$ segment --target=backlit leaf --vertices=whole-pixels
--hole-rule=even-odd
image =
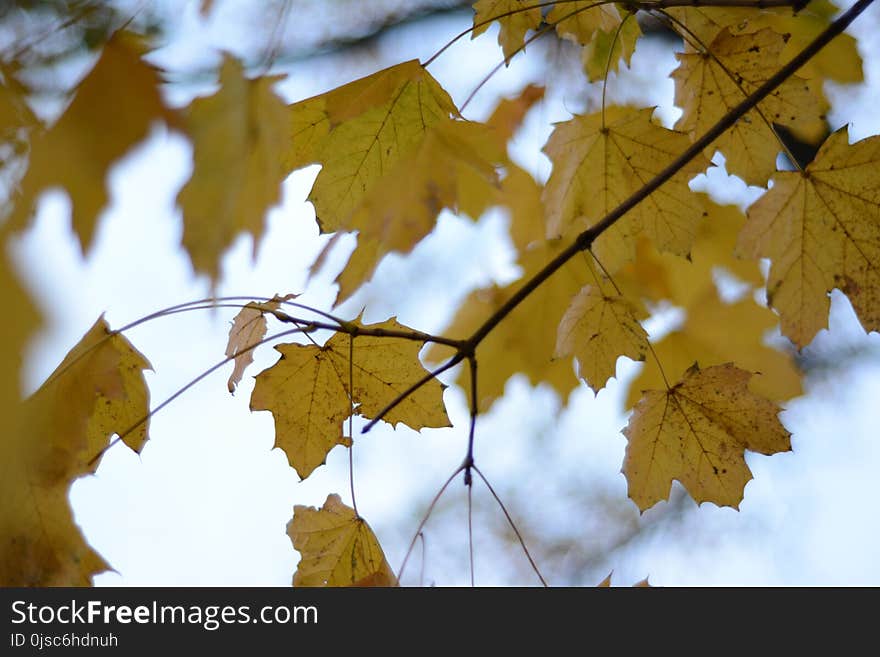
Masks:
[[[339,587],[358,586],[389,587],[398,586],[397,580],[374,533],[365,520],[357,516],[353,509],[343,504],[339,495],[330,494],[321,509],[299,505],[295,506],[293,518],[288,525],[288,533],[296,550],[300,552],[301,558],[293,579],[293,586],[318,586]]]
[[[343,436],[343,421],[354,413],[368,418],[374,416],[399,394],[426,374],[417,356],[424,343],[401,338],[361,335],[356,337],[352,348],[348,334],[336,333],[324,346],[289,344],[275,346],[281,354],[280,360],[257,376],[251,399],[251,410],[270,410],[274,416],[277,445],[285,451],[291,464],[303,479],[324,462],[329,451],[338,444],[350,444],[350,438]],[[450,426],[442,396],[443,387],[439,381],[432,381],[407,398],[383,418],[391,424],[403,423],[414,429]],[[367,325],[372,329],[400,330],[405,328],[392,319],[379,324]],[[353,390],[349,384],[350,363],[353,379]],[[353,360],[349,359],[350,348],[353,352]]]
[[[700,52],[676,53],[680,64],[671,75],[675,82],[675,102],[684,112],[675,127],[691,135],[692,139],[699,138],[732,109],[774,74],[782,65],[780,57],[786,41],[783,36],[767,28],[753,34],[734,36],[726,28],[710,43],[711,54]],[[706,155],[710,158],[716,149],[724,153],[727,170],[753,185],[764,186],[776,168],[776,156],[783,149],[770,126],[775,123],[790,128],[797,134],[816,138],[825,130],[824,114],[828,105],[808,80],[793,75],[773,91],[759,105],[744,116],[706,149]]]
[[[88,586],[92,575],[109,567],[85,541],[73,518],[68,499],[69,486],[77,477],[94,472],[98,461],[91,462],[107,445],[110,434],[127,431],[148,414],[149,398],[143,374],[151,365],[122,335],[111,333],[106,322],[100,318],[39,390],[24,402],[24,420],[19,431],[7,433],[0,443],[0,495],[4,501],[0,509],[0,583],[5,586]],[[140,451],[147,438],[147,423],[143,422],[123,439],[132,450]]]
[[[609,378],[615,375],[616,362],[619,356],[626,356],[636,360],[644,360],[648,345],[647,334],[636,319],[637,311],[630,301],[618,295],[607,295],[594,286],[586,286],[573,298],[558,327],[555,356],[560,357],[575,355],[578,360],[578,375],[595,391],[602,389]]]
[[[510,377],[518,373],[524,374],[532,384],[547,383],[564,399],[578,385],[571,362],[566,359],[553,359],[553,353],[557,338],[557,327],[573,297],[591,278],[588,269],[582,261],[574,260],[565,265],[532,293],[480,343],[477,353],[480,363],[491,363],[491,367],[481,367],[478,386],[480,411],[486,411],[495,399],[503,395],[505,384]],[[523,254],[520,263],[524,271],[523,278],[502,288],[496,286],[472,293],[461,306],[444,334],[454,338],[466,338],[513,295],[527,279],[539,270],[563,248],[562,239],[535,244]],[[450,355],[447,347],[433,344],[426,358],[438,362]]]
[[[682,327],[668,334],[652,346],[669,380],[678,380],[694,362],[699,362],[703,367],[732,362],[756,374],[750,381],[750,387],[755,393],[774,401],[784,401],[802,394],[801,375],[792,356],[768,345],[765,340],[766,333],[778,325],[779,317],[766,307],[758,304],[749,296],[729,305],[721,301],[714,290],[707,289],[702,298],[693,302],[687,309],[687,316]],[[638,401],[643,390],[665,388],[658,364],[650,358],[636,379],[631,382],[626,403],[627,408],[634,406]]]
[[[742,499],[745,485],[752,477],[744,458],[745,449],[767,455],[790,450],[790,435],[777,418],[780,407],[748,390],[751,374],[728,363],[700,370],[696,364],[689,369],[680,383],[667,390],[646,392],[637,405],[623,433],[628,441],[623,468],[628,484],[628,494],[642,511],[669,497],[672,480],[679,480],[698,504],[707,501],[737,508]]]
[[[283,297],[277,296],[266,302],[252,302],[247,304],[236,316],[230,329],[225,355],[230,358],[234,358],[234,369],[227,382],[227,386],[230,393],[234,392],[246,369],[253,361],[254,357],[252,348],[263,340],[266,334],[268,326],[265,314],[279,309],[282,302],[292,299],[295,295],[287,295]]]
[[[471,34],[473,39],[488,29],[489,25],[488,21],[497,20],[500,27],[498,41],[502,48],[505,59],[505,63],[509,63],[510,59],[524,44],[526,32],[537,28],[542,21],[542,15],[541,8],[536,6],[532,0],[478,0],[473,6],[475,12],[474,21],[474,29]]]
[[[73,230],[83,251],[90,248],[99,215],[107,203],[107,175],[111,165],[147,136],[153,123],[162,120],[174,126],[179,122],[165,105],[159,92],[160,79],[157,70],[142,60],[145,47],[135,36],[120,31],[107,42],[95,66],[78,86],[72,102],[54,125],[44,132],[37,133],[32,139],[29,166],[10,220],[15,229],[27,225],[41,192],[56,186],[63,187],[71,198]]]
[[[777,172],[772,188],[749,208],[747,223],[740,237],[740,253],[753,258],[767,257],[772,260],[767,287],[769,303],[781,314],[782,332],[800,347],[807,345],[819,330],[827,326],[830,289],[838,288],[847,295],[867,331],[880,330],[880,137],[870,137],[850,145],[846,126],[832,134],[803,173]]]
[[[583,228],[599,220],[643,186],[687,148],[688,139],[685,135],[663,128],[652,121],[652,109],[608,107],[603,112],[582,116],[557,124],[544,150],[553,162],[553,170],[544,190],[549,236],[560,235],[574,225]],[[609,271],[615,271],[634,257],[635,237],[643,233],[651,238],[660,250],[685,255],[689,253],[703,209],[699,199],[689,191],[688,180],[710,165],[704,158],[698,157],[600,236],[593,246],[593,251]]]
[[[264,230],[266,212],[280,201],[281,184],[287,175],[283,162],[283,150],[290,120],[288,107],[272,92],[272,86],[280,77],[262,77],[251,80],[245,77],[243,67],[235,58],[226,55],[221,69],[218,92],[208,97],[195,99],[186,111],[186,129],[194,148],[194,167],[192,177],[178,195],[184,218],[183,242],[197,271],[208,273],[214,281],[219,276],[219,258],[241,232],[252,235],[254,255]]]

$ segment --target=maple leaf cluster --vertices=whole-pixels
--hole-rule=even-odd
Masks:
[[[543,150],[553,165],[548,180],[540,182],[511,159],[506,145],[545,90],[530,85],[516,98],[503,100],[486,122],[471,121],[419,60],[402,62],[314,97],[288,104],[272,89],[281,76],[250,77],[238,59],[224,55],[215,92],[179,109],[168,106],[161,92],[162,72],[145,61],[146,39],[125,30],[112,35],[57,122],[44,126],[29,110],[23,85],[11,68],[0,71],[0,138],[28,142],[27,165],[2,226],[5,237],[30,225],[40,193],[58,185],[71,197],[73,230],[84,252],[92,249],[99,214],[107,203],[107,171],[160,121],[193,143],[194,172],[176,197],[183,216],[182,244],[197,271],[217,282],[220,258],[241,232],[261,241],[267,211],[279,203],[281,184],[293,170],[317,163],[321,167],[309,196],[322,234],[357,233],[357,247],[337,278],[339,303],[370,279],[385,254],[409,252],[434,229],[443,209],[477,219],[492,206],[506,209],[522,275],[515,283],[477,290],[463,302],[442,340],[388,320],[374,325],[331,318],[332,337],[320,344],[311,337],[317,321],[289,316],[293,295],[246,303],[232,324],[225,356],[235,364],[227,386],[233,393],[266,337],[269,319],[294,325],[311,343],[277,344],[278,361],[257,375],[249,408],[273,414],[276,442],[301,478],[308,477],[337,445],[352,446],[344,424],[352,415],[420,428],[449,426],[441,384],[419,360],[426,342],[428,362],[486,362],[472,390],[473,414],[487,410],[514,373],[551,386],[564,398],[582,382],[598,393],[614,375],[620,356],[647,363],[629,389],[624,468],[630,496],[642,511],[666,498],[675,479],[698,501],[738,507],[750,475],[744,451],[772,454],[790,449],[790,436],[777,418],[780,402],[800,394],[800,375],[790,355],[764,344],[764,334],[777,326],[800,349],[827,325],[831,289],[846,293],[866,330],[880,329],[880,137],[850,143],[846,126],[827,136],[824,80],[859,81],[862,71],[854,40],[843,34],[765,95],[717,139],[667,175],[676,159],[766,83],[831,24],[835,8],[821,0],[802,8],[725,8],[578,2],[529,3],[524,0],[480,0],[474,4],[473,38],[496,22],[504,60],[508,64],[540,33],[552,30],[579,49],[586,78],[599,81],[629,62],[643,33],[637,17],[651,14],[682,39],[672,79],[681,116],[671,129],[659,125],[652,108],[608,104],[555,125]],[[91,472],[113,433],[137,452],[148,438],[149,396],[143,373],[151,365],[126,338],[99,319],[39,390],[22,404],[14,375],[4,378],[1,412],[10,428],[0,446],[3,459],[0,559],[2,584],[85,584],[108,565],[81,537],[65,498],[72,479]],[[321,509],[297,506],[287,531],[301,557],[294,585],[397,585],[373,530],[333,493]],[[41,321],[5,257],[0,260],[0,289],[15,311],[0,357],[7,373],[20,371],[22,347]],[[769,190],[744,213],[690,190],[690,181],[709,167],[716,150],[723,154],[729,173]],[[685,310],[684,323],[661,339],[651,341],[642,324],[661,301]],[[819,148],[813,160],[779,172],[776,159],[789,152],[782,129]],[[749,292],[732,303],[722,300],[712,275],[719,267],[744,283]],[[602,221],[660,175],[666,181],[615,221]],[[581,235],[596,230],[581,257],[565,257],[548,277],[543,274]],[[766,282],[758,264],[763,257],[772,262]],[[766,289],[766,305],[752,293]]]

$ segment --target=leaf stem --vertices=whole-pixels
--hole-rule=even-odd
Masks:
[[[527,547],[522,536],[507,509],[487,479],[475,464],[473,469],[487,487],[504,514],[511,528],[515,534],[532,568],[544,587],[549,587],[549,585],[542,575]]]
[[[432,500],[415,533],[411,541],[397,575],[398,583],[402,577],[418,536],[422,534],[423,529],[433,511],[434,508],[445,491],[458,474],[464,469],[460,465],[449,477],[441,487]]]

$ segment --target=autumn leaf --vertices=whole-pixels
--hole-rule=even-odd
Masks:
[[[324,346],[291,344],[275,346],[282,356],[278,362],[258,375],[251,399],[251,411],[268,410],[274,415],[277,445],[285,451],[291,464],[303,480],[324,462],[329,451],[338,444],[351,444],[343,434],[343,421],[354,413],[367,417],[374,417],[395,397],[426,374],[417,356],[424,343],[397,337],[356,336],[352,348],[349,335],[337,332]],[[414,429],[450,426],[442,396],[443,386],[436,380],[421,387],[382,418],[392,425],[403,423]],[[391,318],[383,323],[368,325],[364,328],[398,331],[406,329]],[[354,386],[349,385],[350,369]],[[353,359],[348,358],[352,349]]]
[[[233,394],[246,369],[254,360],[253,347],[261,342],[266,334],[268,326],[265,314],[278,310],[282,302],[292,299],[296,296],[288,294],[282,297],[276,295],[272,300],[265,302],[251,302],[241,309],[234,319],[230,330],[225,355],[234,359],[234,369],[228,380],[227,385],[229,392]]]
[[[695,361],[703,366],[716,365],[731,361],[756,374],[750,382],[750,387],[756,394],[778,402],[794,398],[802,393],[801,374],[792,356],[768,345],[765,339],[767,333],[778,325],[778,316],[765,306],[759,305],[749,295],[734,303],[723,303],[714,290],[707,289],[702,298],[694,300],[687,310],[687,316],[682,327],[671,332],[653,345],[653,349],[668,378],[678,380]],[[663,376],[655,362],[648,362],[630,385],[626,403],[628,409],[638,402],[642,390],[664,388]]]
[[[92,459],[107,446],[109,435],[129,430],[148,415],[149,398],[142,370],[150,368],[149,362],[122,335],[111,332],[105,320],[100,318],[38,391],[26,401],[23,409],[25,418],[18,433],[8,433],[0,444],[2,512],[0,519],[2,542],[0,546],[0,583],[5,586],[88,586],[92,575],[109,567],[85,541],[74,521],[68,501],[68,491],[73,479],[94,472],[98,463]],[[147,438],[147,424],[146,420],[124,437],[124,443],[139,452]]]
[[[218,92],[208,97],[195,99],[186,110],[186,131],[194,145],[194,165],[192,177],[179,193],[178,201],[183,211],[184,227],[182,241],[197,271],[208,273],[213,281],[219,276],[219,258],[241,232],[252,235],[254,256],[264,230],[266,212],[280,202],[281,183],[288,176],[282,161],[289,120],[289,109],[271,89],[281,76],[262,77],[251,80],[246,78],[241,63],[227,54],[221,67]]]
[[[725,115],[781,68],[780,56],[785,45],[785,37],[769,29],[740,36],[733,35],[725,28],[710,44],[710,53],[676,53],[680,64],[671,75],[675,82],[675,104],[684,111],[675,128],[689,134],[694,140],[700,137]],[[782,125],[801,135],[816,137],[825,130],[824,114],[828,105],[807,80],[793,75],[773,91],[756,108],[748,113],[706,149],[705,154],[710,158],[717,148],[724,154],[726,169],[752,185],[764,186],[775,170],[776,158],[782,147],[772,128],[772,123]]]
[[[626,14],[618,27],[611,31],[598,30],[591,41],[582,48],[581,59],[584,70],[590,81],[604,80],[607,72],[618,72],[621,59],[629,66],[638,40],[642,34],[639,24],[632,14]]]
[[[13,312],[6,313],[3,324],[3,339],[0,343],[0,370],[5,374],[0,380],[0,414],[7,434],[17,435],[19,424],[23,421],[22,395],[20,384],[23,359],[22,355],[29,339],[42,322],[41,314],[34,306],[5,254],[0,254],[0,296]]]
[[[795,13],[787,8],[767,8],[759,10],[749,7],[674,7],[664,10],[685,28],[685,34],[706,48],[726,27],[732,35],[752,34],[763,29],[771,29],[784,38],[785,43],[780,55],[780,64],[785,64],[828,26],[837,9],[832,3],[825,0],[814,0]],[[862,64],[854,37],[845,33],[837,36],[800,69],[798,75],[809,79],[817,76],[844,83],[855,83],[863,80]],[[686,38],[686,50],[700,50],[689,45]]]
[[[506,382],[513,374],[522,373],[533,384],[546,383],[553,387],[563,399],[578,385],[571,362],[553,357],[557,336],[557,327],[573,297],[589,281],[589,270],[582,262],[574,261],[566,264],[513,310],[480,344],[477,354],[480,362],[491,363],[491,367],[480,368],[479,391],[479,409],[486,412],[495,399],[503,395]],[[535,244],[523,254],[519,263],[523,269],[523,278],[504,287],[495,286],[472,293],[460,307],[444,335],[455,338],[466,338],[513,295],[523,283],[557,254],[564,246],[562,239]],[[433,344],[426,356],[428,360],[439,362],[451,355],[449,348]]]
[[[524,44],[526,33],[530,30],[534,30],[542,23],[542,10],[531,0],[478,0],[473,6],[475,13],[473,22],[474,28],[471,34],[471,39],[475,38],[487,30],[491,21],[496,20],[500,26],[498,41],[502,48],[506,65]]]
[[[388,563],[375,535],[365,520],[356,515],[354,510],[343,504],[337,494],[330,494],[321,509],[300,505],[294,506],[294,515],[288,526],[288,533],[296,550],[302,555],[292,582],[294,586],[328,586],[332,587],[349,586],[398,586],[397,579]]]
[[[378,241],[384,249],[406,253],[435,227],[437,214],[445,207],[478,218],[494,199],[498,184],[494,163],[503,158],[503,147],[483,124],[459,121],[447,121],[438,124],[425,137],[419,146],[403,157],[365,194],[357,211],[351,216],[349,228],[359,229],[359,234]]]
[[[147,136],[153,123],[162,120],[172,127],[178,125],[178,120],[164,104],[159,91],[160,81],[157,70],[142,60],[146,48],[136,36],[121,31],[114,35],[106,44],[95,66],[79,85],[72,102],[52,127],[33,136],[28,170],[21,183],[20,193],[10,219],[13,229],[27,226],[41,192],[56,186],[62,186],[71,197],[73,230],[83,251],[90,248],[99,215],[107,203],[107,175],[111,165]]]
[[[338,89],[328,101],[334,102],[326,111],[332,125],[335,106],[345,105],[347,109],[337,113],[336,120],[341,121],[328,134],[321,145],[319,161],[323,166],[315,181],[309,200],[313,203],[322,232],[332,232],[339,229],[350,229],[350,217],[357,210],[362,199],[393,165],[420,145],[434,125],[448,120],[458,113],[450,97],[416,60],[412,60],[378,72],[348,89],[352,97],[344,96]]]
[[[648,347],[647,334],[637,320],[637,311],[631,302],[618,295],[607,295],[595,286],[585,286],[573,299],[558,326],[555,357],[576,356],[578,361],[578,375],[596,392],[604,386],[608,379],[615,375],[616,362],[619,356],[626,356],[635,360],[644,360]]]
[[[544,219],[544,206],[542,200],[543,187],[526,171],[512,163],[506,167],[507,174],[501,183],[501,198],[504,206],[508,209],[510,218],[509,232],[514,245],[520,252],[526,251],[531,245],[545,241],[546,227]]]
[[[583,46],[582,57],[585,72],[591,81],[603,79],[607,70],[617,71],[621,57],[629,64],[641,31],[635,18],[626,11],[622,17],[620,9],[613,3],[599,4],[590,0],[576,0],[555,5],[547,15],[546,22],[551,25],[555,24],[558,35]]]
[[[669,497],[672,480],[679,480],[698,503],[709,501],[718,505],[738,508],[745,485],[752,477],[743,457],[746,450],[768,455],[790,450],[790,435],[778,420],[779,406],[749,391],[748,384],[751,374],[728,363],[701,369],[695,364],[686,373],[681,382],[664,391],[653,390],[646,392],[635,408],[624,433],[628,441],[623,468],[628,484],[628,494],[642,511]]]
[[[845,126],[829,137],[804,172],[779,172],[774,176],[772,188],[749,208],[747,223],[740,236],[739,252],[750,258],[768,257],[772,260],[767,286],[768,302],[780,313],[782,332],[800,347],[807,345],[819,330],[827,326],[830,290],[838,288],[847,295],[866,330],[873,331],[880,329],[880,197],[880,137],[870,137],[850,145]]]
[[[716,292],[715,273],[719,268],[752,288],[764,284],[764,277],[757,263],[734,256],[737,238],[745,222],[746,216],[738,207],[731,205],[724,206],[714,203],[706,194],[695,194],[702,203],[704,218],[699,222],[690,257],[686,259],[669,253],[659,253],[648,238],[640,237],[636,244],[636,258],[615,275],[615,282],[627,297],[658,302],[666,299],[678,307],[689,308]],[[704,362],[702,358],[692,358],[685,364],[687,368],[695,359]]]
[[[445,207],[477,217],[494,199],[498,183],[496,169],[504,158],[503,147],[488,126],[458,119],[458,111],[450,97],[416,60],[396,65],[294,107],[294,134],[301,134],[306,146],[296,146],[284,156],[297,165],[314,162],[322,165],[309,196],[322,232],[359,231],[358,246],[339,278],[341,300],[371,276],[382,257],[391,251],[408,252],[434,228],[437,215]]]
[[[543,100],[545,89],[541,86],[529,84],[514,98],[502,98],[496,106],[486,123],[500,144],[506,145],[520,127],[527,113],[537,104]]]
[[[544,151],[553,162],[553,170],[544,191],[549,237],[560,235],[573,226],[586,226],[599,220],[642,187],[687,148],[688,140],[686,136],[664,128],[653,122],[651,108],[642,109],[606,107],[604,112],[580,116],[556,125]],[[651,238],[660,250],[685,255],[689,253],[703,210],[700,200],[689,191],[688,180],[709,166],[708,160],[698,156],[645,200],[602,234],[592,247],[598,258],[609,271],[614,272],[634,257],[635,236],[643,233]]]
[[[617,28],[621,21],[620,13],[614,3],[600,4],[590,0],[576,0],[572,2],[560,3],[553,7],[545,19],[548,24],[554,25],[558,35],[582,45],[588,44],[593,38],[597,30],[612,32]]]

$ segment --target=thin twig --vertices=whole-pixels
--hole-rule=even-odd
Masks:
[[[549,585],[542,575],[530,553],[517,527],[505,506],[487,479],[475,464],[471,467],[477,474],[487,487],[504,514],[509,524],[516,536],[533,570],[541,582],[543,586],[549,587]]]
[[[434,497],[431,502],[416,531],[411,541],[397,575],[398,583],[402,577],[418,536],[422,533],[423,528],[433,511],[437,503],[446,489],[458,474],[464,469],[460,465],[448,478]]]

